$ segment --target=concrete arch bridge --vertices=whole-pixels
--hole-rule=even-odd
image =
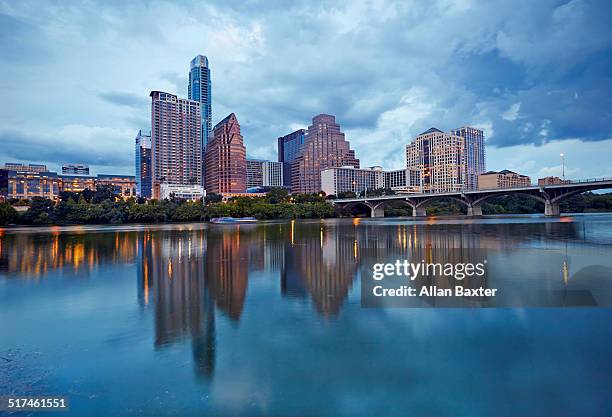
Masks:
[[[482,215],[482,205],[492,198],[502,196],[517,195],[529,197],[544,203],[546,216],[560,216],[559,206],[562,201],[574,195],[589,191],[608,189],[612,189],[612,178],[580,180],[567,183],[554,185],[518,187],[502,189],[481,190],[457,192],[402,194],[387,196],[355,198],[331,200],[333,204],[339,207],[348,208],[358,205],[363,205],[369,208],[371,217],[384,217],[384,209],[391,203],[400,203],[410,206],[414,217],[426,215],[425,207],[433,201],[443,199],[450,199],[466,206],[468,216],[477,216]]]

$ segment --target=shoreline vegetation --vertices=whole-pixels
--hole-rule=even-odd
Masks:
[[[337,196],[326,196],[322,194],[290,194],[283,188],[273,188],[263,197],[237,197],[223,203],[221,195],[211,193],[201,201],[191,202],[173,198],[159,201],[130,198],[126,200],[118,199],[110,188],[101,188],[96,191],[86,190],[80,193],[63,192],[57,202],[38,196],[28,201],[12,200],[0,204],[0,225],[45,225],[167,223],[206,221],[216,217],[254,217],[261,220],[274,219],[302,219],[367,216],[367,208],[358,206],[350,210],[337,208],[329,201],[337,198],[355,197],[354,193],[343,193]],[[518,214],[543,213],[544,208],[542,203],[532,199],[516,196],[494,198],[483,206],[483,214]],[[612,211],[612,193],[604,194],[584,193],[573,197],[561,204],[561,211],[575,213]],[[451,200],[438,200],[427,207],[427,216],[465,214],[465,208]],[[391,217],[412,216],[411,208],[400,205],[391,205],[385,209],[385,215]],[[373,190],[368,192],[368,196],[390,194],[391,190]],[[27,211],[19,212],[12,206],[28,206]]]

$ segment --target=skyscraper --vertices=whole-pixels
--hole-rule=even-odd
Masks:
[[[152,192],[152,182],[151,147],[151,134],[145,134],[140,129],[135,139],[135,163],[136,191],[138,196],[145,198],[151,198]]]
[[[278,139],[278,161],[282,163],[283,167],[283,183],[282,185],[290,189],[291,187],[291,164],[297,155],[299,150],[300,145],[304,144],[304,139],[306,131],[305,129],[300,129],[298,130],[279,138]]]
[[[238,121],[234,113],[231,113],[215,126],[213,130],[213,135],[206,148],[205,158],[206,172],[206,186],[207,192],[222,193],[242,193],[246,191],[247,185],[247,173],[246,150]]]
[[[483,172],[485,165],[484,142],[483,131],[473,128],[465,127],[453,130],[450,134],[432,127],[419,135],[411,143],[406,146],[406,152],[407,168],[411,174],[417,174],[420,189],[424,192],[455,192],[465,190],[477,190],[477,179],[479,174]]]
[[[200,102],[201,122],[201,132],[202,172],[201,185],[205,182],[205,161],[204,153],[212,131],[212,96],[211,75],[207,56],[197,55],[190,63],[189,81],[188,90],[188,99]]]
[[[313,118],[312,125],[308,127],[304,142],[300,147],[297,155],[292,163],[291,178],[291,192],[308,193],[315,193],[321,191],[321,170],[332,167],[351,166],[359,169],[359,162],[340,128],[333,115],[319,114]]]
[[[478,176],[486,171],[486,156],[485,149],[484,132],[479,129],[467,126],[462,127],[451,130],[451,134],[464,138],[465,166],[465,172],[464,189],[469,190],[474,190],[478,189]]]
[[[204,150],[210,136],[212,128],[212,98],[211,77],[208,58],[202,55],[198,55],[190,62],[190,67],[188,93],[188,99],[200,102],[200,108],[202,124],[202,134],[203,148]]]
[[[200,102],[180,98],[175,95],[158,91],[152,91],[150,95],[152,99],[151,139],[152,187],[152,198],[159,198],[161,184],[186,185],[201,184],[202,174],[202,157]]]

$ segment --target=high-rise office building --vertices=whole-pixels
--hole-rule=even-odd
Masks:
[[[278,161],[283,164],[283,186],[291,189],[291,164],[297,155],[300,147],[304,142],[306,131],[305,129],[298,129],[298,130],[284,136],[278,138]]]
[[[442,131],[433,127],[419,135],[406,147],[407,169],[419,172],[419,181],[422,192],[454,192],[463,190],[463,173],[465,168],[463,143],[463,138]]]
[[[151,153],[151,134],[144,133],[140,130],[135,139],[135,163],[136,191],[138,196],[145,198],[151,198],[152,194],[152,176]]]
[[[281,187],[284,185],[283,166],[282,162],[267,161],[262,162],[262,181],[264,187]]]
[[[469,190],[474,190],[478,189],[478,176],[486,171],[486,158],[485,149],[484,132],[480,129],[467,126],[462,127],[451,130],[451,134],[465,138],[464,139],[465,176],[464,179],[464,189]]]
[[[150,95],[152,99],[151,140],[152,186],[152,197],[156,199],[160,197],[160,184],[190,185],[201,184],[202,176],[202,153],[200,103],[196,101],[180,98],[175,95],[158,91],[152,91]]]
[[[455,192],[465,190],[477,190],[478,175],[482,173],[485,166],[484,141],[483,131],[465,126],[447,133],[435,128],[431,128],[417,136],[412,142],[406,146],[406,155],[407,167],[411,174],[418,176],[419,188],[424,192]]]
[[[198,55],[190,62],[190,67],[188,93],[188,98],[199,102],[202,122],[202,136],[203,146],[205,147],[211,134],[212,128],[212,99],[211,76],[208,59],[206,56]]]
[[[217,193],[245,193],[247,186],[247,170],[246,149],[244,145],[238,121],[234,113],[231,113],[214,127],[212,138],[210,139],[206,148],[205,160],[206,170],[206,189],[208,193],[212,192]]]
[[[263,186],[263,166],[264,160],[259,160],[247,159],[247,188],[259,187]]]
[[[211,75],[208,58],[203,55],[197,55],[190,63],[189,81],[188,90],[188,99],[200,102],[201,126],[202,172],[202,178],[201,183],[204,184],[205,180],[205,159],[204,155],[207,144],[212,134],[212,96]]]
[[[321,191],[321,170],[332,167],[351,166],[359,169],[359,162],[340,128],[333,115],[319,114],[313,118],[312,125],[308,127],[304,140],[292,164],[291,177],[291,192],[306,193],[315,193]]]

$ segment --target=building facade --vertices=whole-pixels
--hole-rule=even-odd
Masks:
[[[490,189],[502,189],[518,187],[527,187],[531,185],[530,177],[508,170],[503,170],[498,172],[494,171],[489,171],[480,175],[478,179],[479,189],[483,190]]]
[[[148,199],[152,197],[152,174],[151,151],[151,134],[144,133],[140,130],[135,139],[135,164],[136,192],[138,196]]]
[[[344,192],[352,192],[358,195],[366,195],[368,190],[372,190],[384,188],[385,172],[378,166],[367,168],[355,168],[351,166],[341,167],[328,168],[321,171],[321,190],[327,195],[337,195]]]
[[[173,197],[190,201],[197,201],[201,199],[206,196],[206,192],[203,186],[199,185],[184,185],[162,184],[160,187],[160,199],[164,199]]]
[[[435,128],[431,128],[417,136],[413,142],[407,145],[406,152],[407,168],[412,171],[419,172],[419,186],[423,192],[454,192],[463,190],[463,173],[465,169],[464,154],[464,142],[463,138],[443,132]]]
[[[247,189],[257,187],[263,187],[263,166],[264,160],[259,160],[247,159],[246,163],[247,165]]]
[[[24,170],[5,170],[7,181],[7,198],[30,199],[34,197],[42,197],[52,199],[57,199],[61,190],[61,179],[56,172],[41,171],[43,172]]]
[[[283,163],[279,162],[269,161],[264,161],[262,165],[262,181],[264,187],[284,187],[284,180]]]
[[[88,165],[80,164],[67,164],[62,166],[62,174],[65,175],[89,175],[90,171],[89,167]]]
[[[60,175],[60,191],[64,192],[81,192],[87,189],[94,191],[96,190],[96,178],[91,176],[71,175]]]
[[[469,127],[462,127],[447,133],[435,128],[431,128],[416,137],[411,143],[406,146],[406,159],[411,181],[418,180],[418,188],[424,192],[454,192],[468,190],[476,190],[478,186],[478,176],[484,171],[485,163],[484,135],[482,130]]]
[[[109,187],[113,192],[116,197],[125,198],[136,197],[137,194],[136,189],[136,181],[135,176],[123,175],[99,174],[95,181],[96,188],[101,187]]]
[[[200,183],[203,185],[205,181],[205,158],[204,153],[208,142],[212,133],[212,94],[211,73],[208,58],[203,55],[197,55],[190,63],[189,81],[188,90],[188,99],[200,102],[201,129],[202,174],[202,179]]]
[[[40,172],[29,170],[27,165],[25,170],[1,170],[2,178],[6,178],[6,194],[7,198],[26,199],[37,197],[49,198],[53,200],[58,199],[61,192],[81,192],[87,189],[93,191],[103,186],[111,187],[117,197],[124,198],[136,196],[136,184],[134,176],[101,174],[96,177],[80,175],[60,175],[55,172],[46,171]]]
[[[6,198],[8,197],[8,175],[9,171],[4,169],[0,169],[0,201],[2,201]]]
[[[305,129],[299,129],[289,134],[278,138],[278,161],[283,164],[283,185],[291,190],[291,165],[298,153],[300,147],[304,142],[306,131]]]
[[[312,123],[308,128],[303,144],[299,148],[297,155],[292,163],[291,176],[291,191],[298,193],[316,193],[321,191],[321,170],[334,167],[351,166],[359,169],[359,162],[340,128],[333,115],[319,114],[313,118]]]
[[[188,91],[188,99],[196,101],[200,103],[201,124],[203,148],[204,150],[211,134],[212,128],[212,96],[211,75],[208,58],[202,55],[197,55],[190,63],[190,67]]]
[[[539,178],[538,181],[538,185],[540,186],[553,185],[560,185],[567,184],[571,183],[571,180],[565,180],[560,178],[556,176],[547,176],[549,177]]]
[[[474,190],[478,189],[478,176],[486,171],[486,158],[484,133],[481,129],[465,126],[451,130],[451,135],[462,137],[464,140],[464,157],[463,155],[465,170],[463,176],[464,188],[467,190]]]
[[[152,99],[151,126],[151,153],[152,175],[152,198],[160,198],[160,184],[189,185],[201,185],[202,177],[202,149],[200,103],[192,100],[179,98],[175,95],[158,91],[152,91],[150,95]]]
[[[212,139],[208,143],[205,154],[206,168],[205,172],[206,176],[206,189],[208,193],[245,193],[247,186],[247,169],[246,150],[238,121],[234,113],[231,113],[214,127]]]
[[[29,172],[49,172],[47,166],[43,164],[33,164],[13,163],[9,162],[5,163],[3,169],[8,171]]]
[[[420,172],[413,169],[402,169],[398,170],[384,171],[385,178],[384,183],[384,188],[389,189],[399,194],[410,193],[416,193],[420,192]]]
[[[329,168],[321,171],[322,189],[327,195],[337,195],[340,193],[351,191],[358,195],[362,194],[366,191],[378,189],[389,189],[398,194],[406,194],[419,192],[418,182],[419,178],[417,172],[412,172],[406,169],[394,170],[384,170],[379,166],[357,169],[350,167],[341,167]]]

